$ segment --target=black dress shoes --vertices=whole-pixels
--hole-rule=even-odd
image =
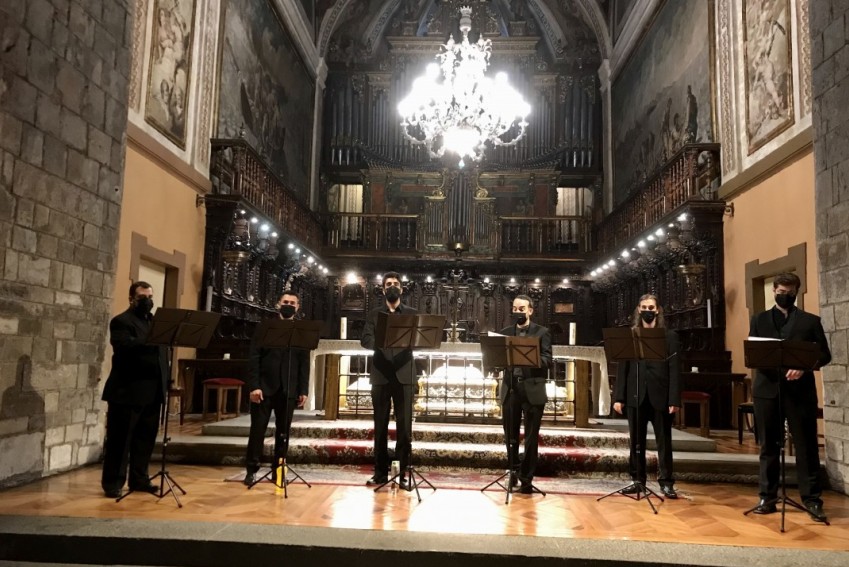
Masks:
[[[661,485],[660,489],[662,493],[666,498],[671,499],[677,499],[678,495],[673,485]]]
[[[365,482],[367,486],[376,486],[385,484],[388,480],[388,477],[385,475],[380,475],[376,474]]]
[[[526,483],[522,483],[521,488],[520,486],[519,492],[522,494],[533,494],[533,487],[532,483],[528,482]]]
[[[634,483],[619,491],[622,494],[627,495],[631,495],[641,493],[641,489],[639,485]]]
[[[104,493],[105,497],[115,499],[119,498],[122,494],[122,488],[104,488]]]
[[[412,488],[408,478],[406,475],[402,475],[398,480],[398,483],[399,487],[403,490],[410,491]]]
[[[131,485],[130,490],[137,492],[144,492],[148,493],[155,494],[159,492],[159,488],[152,483],[148,482],[147,484]]]
[[[753,513],[762,515],[771,514],[777,512],[776,504],[774,500],[761,498],[757,506],[753,509]]]
[[[811,516],[814,521],[821,522],[827,522],[827,517],[823,511],[822,503],[815,501],[809,501],[805,503],[805,507],[808,512]]]
[[[247,486],[251,486],[255,484],[256,478],[256,473],[250,472],[248,472],[245,476],[243,480],[243,484]]]

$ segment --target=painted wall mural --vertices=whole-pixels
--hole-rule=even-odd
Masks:
[[[243,128],[245,137],[272,169],[292,191],[306,199],[309,193],[315,81],[308,71],[289,34],[267,0],[235,0],[227,2],[224,18],[224,35],[219,92],[218,137],[238,138]]]
[[[746,123],[749,155],[754,152],[794,123],[791,28],[789,0],[745,0],[743,4],[745,69]]]
[[[622,203],[632,190],[655,172],[686,143],[712,142],[714,138],[711,86],[712,78],[711,48],[713,41],[713,1],[685,2],[669,0],[663,4],[650,27],[613,83],[612,92],[612,117],[614,145],[614,203]]]
[[[145,120],[179,147],[185,149],[186,143],[186,115],[191,79],[191,70],[195,0],[155,0],[147,94],[145,109]]]

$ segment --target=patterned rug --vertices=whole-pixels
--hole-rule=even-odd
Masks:
[[[629,482],[627,478],[580,478],[536,477],[533,484],[546,493],[566,495],[603,495],[623,487]],[[363,486],[373,473],[373,469],[369,466],[344,465],[336,466],[295,465],[294,470],[310,484],[324,485]],[[421,468],[419,473],[437,488],[469,490],[479,490],[498,478],[503,471],[480,471],[448,469],[427,469]],[[240,482],[244,479],[245,471],[240,472],[225,479],[226,482]],[[291,483],[296,480],[290,473],[290,488],[301,486],[300,482]],[[659,487],[654,482],[649,482],[649,488],[659,492]],[[497,485],[493,485],[487,490],[496,491],[504,491]],[[268,472],[267,467],[259,470],[257,478]],[[419,490],[430,489],[426,484],[420,483]]]

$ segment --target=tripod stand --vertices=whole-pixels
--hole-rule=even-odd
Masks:
[[[807,508],[787,496],[786,483],[786,463],[787,419],[785,415],[783,387],[784,378],[782,374],[788,368],[806,369],[811,370],[816,367],[821,353],[818,344],[809,342],[781,340],[745,340],[744,345],[744,354],[747,367],[760,370],[774,370],[779,378],[777,402],[777,409],[782,432],[780,448],[780,495],[762,503],[768,509],[781,502],[780,532],[785,533],[785,516],[787,504],[818,519]],[[760,428],[764,443],[768,442],[770,423],[762,423]],[[745,511],[743,515],[748,515],[760,507],[761,503]],[[823,518],[822,523],[830,525],[827,519]]]
[[[316,348],[320,337],[321,322],[278,318],[264,320],[258,327],[252,340],[251,349],[251,358],[260,360],[258,369],[252,371],[263,373],[264,357],[285,356],[287,369],[285,391],[277,391],[275,395],[284,396],[283,403],[274,408],[276,425],[275,438],[275,457],[269,471],[248,485],[248,489],[276,473],[276,485],[284,490],[284,498],[288,498],[288,485],[299,480],[311,488],[310,484],[296,471],[288,466],[286,462],[288,451],[290,431],[297,399],[290,397],[292,393],[292,359],[298,356],[298,381],[308,381],[309,366],[308,351]],[[264,421],[261,425],[263,435],[268,422],[270,406],[263,409],[260,405],[259,414]],[[248,459],[251,459],[251,445],[254,441],[252,436],[248,448]],[[254,411],[252,406],[251,415],[253,436]],[[291,482],[288,477],[290,472],[294,478]],[[282,409],[283,413],[282,420],[279,414]],[[268,402],[273,403],[274,397]]]
[[[441,343],[442,333],[445,322],[445,316],[415,314],[411,315],[380,313],[375,330],[375,347],[385,349],[407,349],[412,350],[417,348],[438,349]],[[402,479],[401,486],[406,485],[406,491],[415,491],[418,501],[422,502],[418,486],[425,484],[435,492],[436,487],[412,465],[412,423],[413,401],[412,385],[401,384],[403,405],[406,410],[403,423],[410,435],[410,447],[406,448],[407,466],[385,482],[375,488],[374,493],[389,485],[399,484],[398,479]],[[415,368],[411,360],[410,364],[414,384]]]
[[[518,453],[518,423],[514,421],[517,416],[521,416],[521,405],[516,403],[514,383],[517,379],[514,375],[514,370],[525,368],[542,368],[540,337],[496,336],[482,336],[480,341],[484,368],[503,368],[504,377],[501,386],[502,411],[505,417],[505,442],[507,450],[508,469],[504,473],[481,489],[481,493],[496,484],[506,491],[505,504],[509,504],[514,487],[519,483],[515,459]],[[531,493],[546,494],[530,482]],[[506,485],[501,482],[506,478]]]
[[[636,400],[634,421],[636,425],[636,431],[631,431],[631,441],[634,445],[634,455],[645,473],[645,429],[647,425],[640,420],[640,408],[642,404],[640,393],[644,385],[640,370],[640,361],[667,361],[666,333],[664,329],[637,328],[615,328],[603,329],[605,354],[609,360],[636,365],[636,385],[627,384],[626,391]],[[663,503],[664,498],[646,486],[644,482],[638,478],[627,485],[596,499],[599,501],[613,495],[622,495],[638,501],[646,500],[654,514],[657,514],[657,509],[651,499],[652,495]],[[638,439],[632,440],[635,433]],[[623,378],[628,379],[627,372]]]
[[[168,363],[168,376],[171,377],[174,357],[174,347],[181,346],[196,348],[206,348],[220,318],[220,314],[216,313],[166,308],[158,308],[151,322],[151,328],[145,344],[167,346],[169,350]],[[178,489],[183,495],[188,494],[173,478],[166,469],[168,444],[170,440],[168,433],[168,410],[170,402],[170,388],[165,388],[165,404],[162,409],[162,421],[164,421],[160,470],[150,480],[151,484],[159,477],[159,491],[156,495],[160,499],[170,493],[179,507],[183,507],[174,489]],[[115,501],[121,501],[135,491],[131,489]]]

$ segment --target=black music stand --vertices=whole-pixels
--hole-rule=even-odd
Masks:
[[[161,345],[169,348],[168,365],[168,377],[171,382],[175,346],[201,349],[206,348],[217,326],[221,316],[219,313],[160,307],[156,311],[151,322],[151,327],[145,342],[148,345]],[[166,388],[162,419],[164,423],[160,471],[150,478],[151,484],[156,478],[160,479],[158,498],[161,499],[170,492],[181,509],[182,505],[174,489],[175,487],[185,495],[186,491],[175,481],[166,468],[168,444],[170,440],[168,433],[168,410],[170,402],[170,388]],[[120,501],[134,491],[131,489],[116,500]]]
[[[518,368],[541,368],[540,338],[528,336],[523,337],[517,336],[494,335],[496,336],[481,336],[480,340],[483,364],[484,368],[502,369],[504,373],[502,380],[502,388],[507,388],[507,392],[504,398],[508,403],[512,403],[513,369]],[[509,418],[506,430],[511,433],[505,435],[505,443],[507,451],[508,468],[504,473],[481,489],[482,492],[496,484],[506,491],[505,504],[508,504],[514,487],[518,481],[515,465],[513,461],[514,447],[518,448],[519,439],[512,439],[513,413],[512,409],[508,414]],[[546,496],[544,492],[531,483],[531,491]],[[500,482],[507,477],[506,485]]]
[[[812,342],[793,340],[744,340],[744,356],[746,368],[765,370],[773,370],[777,372],[780,380],[786,380],[782,375],[787,369],[814,370],[818,365],[821,354],[819,344]],[[785,533],[785,520],[786,504],[790,505],[814,517],[805,507],[786,495],[786,420],[784,412],[781,388],[779,383],[778,404],[783,432],[780,450],[780,479],[781,495],[766,502],[766,506],[773,504],[781,503],[781,513],[780,532]],[[747,515],[759,507],[757,505],[743,512]],[[826,518],[823,523],[830,525]]]
[[[255,332],[257,346],[264,348],[299,349],[309,351],[317,348],[320,337],[322,321],[270,318],[262,321]],[[295,478],[291,482],[300,481],[311,488],[310,484],[296,471],[286,464],[286,457],[289,441],[289,430],[291,426],[287,412],[286,420],[288,427],[286,431],[274,431],[279,440],[275,445],[283,447],[282,465],[284,465],[278,473],[277,486],[282,486],[284,493],[284,498],[288,498],[288,472]],[[281,455],[275,454],[271,467],[267,472],[248,486],[248,490],[273,474],[276,464],[280,462]],[[292,357],[290,352],[288,359],[287,386],[287,396],[291,389],[291,367]],[[287,408],[289,403],[287,398],[286,403]]]
[[[659,362],[667,360],[666,330],[662,328],[651,328],[636,327],[632,328],[603,328],[604,346],[605,354],[608,361],[614,361],[618,363],[631,362],[636,364],[637,374],[637,391],[633,393],[637,400],[635,419],[637,423],[638,435],[640,426],[640,405],[639,395],[642,379],[638,365],[642,361],[650,361]],[[622,495],[638,501],[642,499],[646,500],[654,513],[657,514],[657,509],[649,497],[653,496],[664,502],[663,498],[638,479],[621,488],[598,498],[597,501],[616,494]],[[638,459],[644,459],[645,448],[641,439],[637,438],[636,448]]]
[[[389,349],[437,349],[441,346],[443,329],[446,322],[446,317],[441,315],[416,314],[412,315],[379,313],[377,324],[375,328],[375,347]],[[419,484],[425,484],[435,491],[436,487],[421,474],[412,464],[412,418],[413,406],[412,401],[414,396],[411,392],[410,406],[408,410],[409,429],[411,438],[410,452],[406,469],[399,472],[382,484],[374,489],[375,493],[389,484],[396,484],[399,477],[407,479],[407,491],[415,490],[419,503],[421,499],[419,488]]]

